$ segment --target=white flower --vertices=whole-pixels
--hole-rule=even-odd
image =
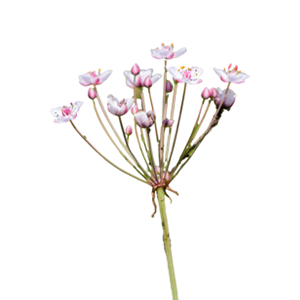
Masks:
[[[80,76],[79,77],[79,83],[84,86],[95,85],[99,85],[103,83],[111,74],[112,72],[111,70],[107,71],[102,74],[101,75],[101,70],[100,68],[97,75],[95,71],[93,72],[89,72]]]
[[[169,73],[173,76],[174,80],[180,83],[184,83],[183,82],[190,84],[198,84],[202,82],[202,79],[200,79],[201,74],[202,76],[203,70],[203,69],[199,67],[185,68],[184,66],[179,69],[177,69],[174,67],[172,67],[168,68]]]
[[[226,71],[225,67],[224,70],[215,68],[213,69],[223,82],[230,82],[238,84],[245,82],[246,79],[250,77],[250,76],[240,71],[238,71],[238,66],[236,66],[231,70],[230,71],[231,65],[231,63]]]
[[[56,123],[65,123],[76,118],[77,117],[77,113],[82,105],[84,103],[79,101],[72,104],[72,102],[70,106],[66,106],[54,108],[51,111],[51,113],[57,118],[53,121]]]
[[[152,111],[153,110],[151,110],[147,112],[147,113],[143,111],[140,111],[134,114],[135,119],[138,125],[143,128],[148,128],[152,126],[154,122],[154,115]]]
[[[150,50],[151,52],[152,57],[153,57],[157,59],[171,59],[176,58],[184,54],[187,50],[186,48],[182,48],[179,50],[175,52],[173,52],[174,46],[172,43],[170,46],[166,46],[163,44],[162,44],[160,49],[157,47],[156,49],[152,49]]]
[[[236,99],[236,95],[230,88],[227,93],[223,102],[222,107],[223,108],[227,110],[230,110],[231,107],[234,103]],[[223,99],[224,96],[226,92],[226,89],[222,90],[220,88],[216,88],[217,94],[218,94],[217,97],[214,98],[214,101],[217,107],[219,107],[220,104]]]
[[[160,74],[156,74],[153,76],[152,77],[153,69],[149,69],[147,70],[140,70],[140,73],[136,76],[135,87],[144,87],[144,82],[147,76],[149,76],[151,80],[152,84],[153,84],[161,78],[161,76]],[[130,72],[132,71],[125,71],[124,74],[126,78],[126,83],[128,87],[133,88],[134,86],[134,75]]]
[[[134,100],[133,98],[124,99],[121,101],[120,101],[115,97],[113,95],[109,95],[108,98],[107,107],[110,113],[117,116],[121,116],[127,113],[131,108],[133,106]]]

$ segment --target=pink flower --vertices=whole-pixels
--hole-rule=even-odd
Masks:
[[[195,92],[196,90],[197,85],[202,81],[202,76],[203,70],[199,68],[193,68],[190,70],[187,69],[179,71],[177,65],[175,64],[170,64],[167,68],[169,76],[179,83],[181,86],[185,83],[188,85],[191,90],[191,91]]]
[[[236,94],[230,89],[229,89],[225,97],[224,101],[222,105],[222,109],[223,108],[227,110],[231,110],[230,109],[234,103],[236,98]],[[219,88],[216,89],[218,95],[214,99],[214,101],[217,107],[218,108],[220,104],[223,99],[226,92],[226,89],[223,90],[223,91]]]
[[[228,82],[231,82],[232,84],[237,83],[244,82],[248,77],[247,75],[239,73],[234,71],[230,71],[229,73],[226,73],[222,70],[215,70],[215,71],[220,77],[220,79],[216,81],[219,81],[221,85],[225,86]]]
[[[160,49],[154,49],[152,52],[152,58],[157,59],[165,59],[170,60],[174,58],[178,58],[184,54],[186,49],[184,48],[174,51],[172,47],[170,45],[166,45],[164,46],[160,46]]]
[[[63,108],[53,108],[51,111],[51,112],[55,119],[55,122],[61,123],[68,122],[76,117],[79,107],[78,105],[70,105],[72,106],[67,105],[67,107]]]
[[[134,75],[138,75],[140,71],[140,69],[138,65],[136,64],[135,63],[131,70],[131,73]]]
[[[106,99],[104,100],[104,104],[110,116],[113,118],[116,116],[122,116],[126,114],[128,119],[129,114],[132,110],[134,105],[134,101],[132,97],[127,98],[127,99],[122,101],[122,103],[118,98],[112,97],[111,95]]]
[[[102,74],[97,71],[98,72],[94,72],[83,75],[80,78],[80,83],[86,86],[90,86],[96,84],[98,85],[106,79],[112,72],[109,71]]]
[[[140,111],[134,115],[136,121],[139,127],[144,128],[152,127],[153,125],[153,119],[151,115],[151,114],[143,112],[145,111]]]

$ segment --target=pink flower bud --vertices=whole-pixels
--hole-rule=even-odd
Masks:
[[[163,120],[162,123],[163,126],[168,126],[169,124],[169,119],[167,118]]]
[[[97,92],[92,88],[91,87],[88,91],[88,97],[93,100],[97,97]]]
[[[157,166],[155,168],[157,174],[161,173],[160,172],[160,168],[161,167]]]
[[[170,173],[167,171],[165,175],[165,179],[168,180],[170,180]]]
[[[131,135],[133,131],[131,126],[129,125],[128,125],[125,130],[125,132],[127,135]]]
[[[136,77],[135,86],[136,87],[143,87],[143,83],[141,75],[139,75]]]
[[[228,69],[230,69],[232,65],[231,62],[228,67]]]
[[[207,87],[203,90],[203,91],[201,95],[203,99],[206,99],[210,97],[210,92]]]
[[[136,105],[132,107],[134,108],[131,109],[131,113],[134,115],[135,114],[139,111],[138,107]]]
[[[166,93],[169,93],[173,91],[173,87],[172,83],[168,80],[166,82]]]
[[[152,81],[150,77],[151,76],[147,76],[144,81],[143,85],[148,88],[150,88],[152,85]]]
[[[136,64],[135,63],[131,70],[131,73],[134,75],[138,75],[140,73],[140,69],[138,65]]]
[[[215,88],[211,88],[209,92],[209,96],[212,98],[218,97],[216,96],[218,95],[217,92]]]

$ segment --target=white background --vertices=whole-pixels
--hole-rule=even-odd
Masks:
[[[197,1],[186,2],[138,1],[114,1],[108,6],[107,1],[23,1],[5,2],[1,8],[1,45],[0,49],[1,71],[1,167],[1,247],[0,266],[1,272],[0,299],[35,299],[42,300],[50,298],[49,220],[50,216],[50,138],[49,115],[50,42],[99,41],[162,41],[166,40],[187,41],[223,41],[251,42],[252,116],[252,299],[299,299],[299,224],[300,220],[299,131],[299,49],[298,36],[299,22],[297,1]]]

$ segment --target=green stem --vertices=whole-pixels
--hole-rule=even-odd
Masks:
[[[178,300],[176,284],[174,271],[172,258],[172,254],[170,242],[170,238],[168,232],[168,227],[167,210],[169,210],[169,204],[165,193],[163,188],[159,187],[156,191],[157,195],[158,209],[161,210],[161,213],[164,224],[164,232],[165,252],[167,257],[169,273],[173,297],[174,300]]]

